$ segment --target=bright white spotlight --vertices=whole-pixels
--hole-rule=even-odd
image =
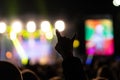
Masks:
[[[59,20],[55,22],[55,29],[56,29],[61,32],[64,31],[65,27],[65,23],[61,20]]]
[[[30,21],[28,22],[26,27],[28,32],[34,32],[36,29],[36,25],[34,21]]]
[[[120,6],[120,0],[113,0],[113,5],[117,7]]]
[[[0,22],[0,33],[4,33],[6,30],[6,24],[4,22]]]
[[[45,21],[41,22],[41,26],[40,24],[41,29],[43,32],[47,32],[50,31],[51,27],[50,26],[50,22],[48,21]]]
[[[17,33],[21,32],[22,28],[23,27],[21,22],[20,21],[16,21],[12,23],[12,30]]]

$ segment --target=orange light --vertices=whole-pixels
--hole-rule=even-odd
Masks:
[[[12,57],[12,53],[8,51],[7,53],[6,51],[6,57],[9,59],[13,58]]]

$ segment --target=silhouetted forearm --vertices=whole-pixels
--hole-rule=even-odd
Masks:
[[[87,78],[83,68],[83,66],[79,58],[75,57],[71,57],[71,58],[64,59],[62,64],[64,77],[65,77],[65,80],[87,80]]]

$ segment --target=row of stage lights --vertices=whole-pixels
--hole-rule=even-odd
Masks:
[[[22,23],[20,20],[15,20],[17,21],[13,21],[9,27],[5,22],[1,21],[0,22],[0,33],[3,34],[6,32],[8,27],[12,28],[11,29],[10,34],[10,39],[13,40],[11,39],[16,39],[16,34],[19,33],[24,29],[26,29],[28,33],[32,33],[36,31],[38,29],[45,34],[47,39],[50,40],[53,38],[53,33],[55,32],[52,32],[56,29],[60,32],[64,31],[65,29],[65,22],[62,20],[57,20],[53,26],[50,22],[51,21],[42,21],[39,25],[40,26],[37,26],[36,22],[35,24],[35,21],[28,21],[24,27]],[[80,42],[77,40],[75,40],[73,44],[73,46],[74,48],[79,46]],[[36,27],[40,27],[38,28]]]
[[[37,27],[36,23],[34,22],[36,21],[28,21],[24,27],[22,23],[21,21],[15,21],[13,22],[12,22],[10,26],[12,31],[16,32],[17,33],[21,32],[23,28],[25,27],[27,31],[31,33],[36,31]],[[46,32],[51,31],[49,30],[53,28],[56,29],[61,32],[64,31],[65,27],[65,25],[64,21],[60,20],[57,20],[54,25],[54,28],[49,21],[43,21],[38,25],[40,26],[38,26],[41,31]],[[5,22],[1,21],[0,22],[0,33],[5,33],[7,29],[8,26]]]

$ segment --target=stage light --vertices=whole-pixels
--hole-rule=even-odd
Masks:
[[[6,52],[6,57],[9,59],[11,59],[13,56],[11,52],[9,51]]]
[[[35,32],[36,28],[36,25],[34,21],[30,21],[28,22],[26,27],[28,32]]]
[[[0,22],[0,33],[4,33],[6,30],[6,26],[5,22]]]
[[[73,45],[74,49],[75,48],[79,47],[80,44],[79,40],[74,40]]]
[[[41,22],[40,28],[41,26],[41,31],[46,32],[50,31],[51,28],[50,23],[49,21],[45,21]]]
[[[53,36],[52,32],[47,32],[46,35],[45,35],[48,40],[50,40],[54,37]]]
[[[56,29],[61,32],[64,31],[65,27],[65,23],[61,20],[59,20],[55,22],[55,29]]]
[[[17,33],[21,32],[22,28],[22,23],[20,21],[16,21],[12,23],[12,31],[16,32]]]
[[[16,49],[16,50],[18,54],[21,59],[22,64],[27,64],[28,60],[28,58],[20,42],[17,38],[17,33],[13,31],[11,31],[10,34],[10,39],[11,39],[15,49]]]
[[[91,65],[93,59],[93,55],[88,55],[86,60],[86,64],[89,65]]]
[[[117,7],[120,6],[120,0],[113,0],[113,5]]]
[[[18,39],[17,38],[13,40],[12,39],[13,45],[14,45],[17,52],[21,59],[22,64],[26,65],[28,62],[28,57],[25,52]]]

